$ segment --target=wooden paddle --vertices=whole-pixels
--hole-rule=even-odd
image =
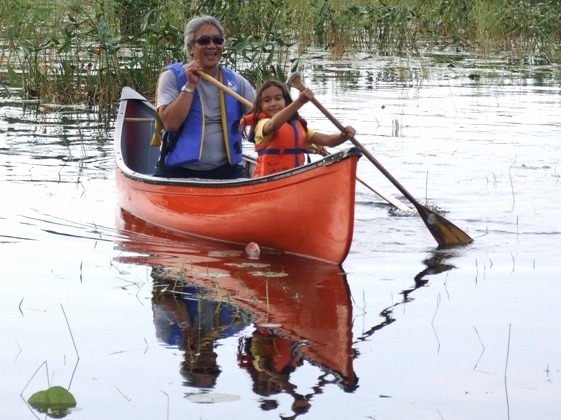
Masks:
[[[375,193],[390,204],[402,211],[409,212],[413,211],[412,209],[383,190],[378,186],[374,186],[367,183],[363,180],[356,176],[357,181],[358,181]],[[235,98],[237,100],[244,105],[249,108],[250,108],[254,105],[248,100],[223,84],[219,81],[207,74],[199,71],[200,76],[204,79]]]
[[[359,141],[354,138],[350,138],[350,140],[377,168],[413,205],[417,210],[430,232],[440,246],[464,245],[472,242],[472,238],[448,220],[419,203]],[[345,132],[344,126],[319,103],[314,97],[311,101],[340,131]],[[294,73],[287,82],[288,85],[296,88],[300,91],[307,89],[302,82],[300,73]]]

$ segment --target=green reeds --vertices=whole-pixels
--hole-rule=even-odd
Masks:
[[[297,70],[299,57],[310,47],[324,47],[335,58],[358,51],[366,51],[383,55],[418,55],[421,49],[452,47],[477,53],[484,57],[499,52],[507,52],[522,60],[531,56],[534,61],[561,62],[561,28],[558,24],[558,0],[499,0],[492,2],[481,0],[310,0],[253,0],[218,2],[211,0],[185,0],[178,2],[164,2],[160,0],[74,0],[55,2],[44,0],[5,0],[0,7],[0,42],[3,46],[0,56],[0,79],[6,95],[10,87],[21,87],[22,95],[49,101],[67,103],[80,101],[101,106],[100,110],[116,101],[122,86],[129,85],[151,98],[161,67],[174,60],[185,60],[183,49],[183,30],[186,22],[195,15],[210,14],[221,20],[227,32],[223,63],[241,72],[256,85],[273,75],[282,80],[289,74]]]

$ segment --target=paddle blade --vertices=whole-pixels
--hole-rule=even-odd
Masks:
[[[306,87],[304,85],[298,72],[292,74],[289,78],[286,83],[288,87],[293,87],[301,91],[305,90]]]
[[[438,214],[419,204],[416,208],[417,208],[419,214],[432,235],[440,246],[448,246],[465,245],[470,243],[474,240],[463,231],[451,222]]]

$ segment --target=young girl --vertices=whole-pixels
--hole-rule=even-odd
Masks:
[[[241,121],[242,126],[251,126],[250,138],[254,140],[258,156],[257,165],[253,173],[253,177],[263,176],[290,169],[303,165],[307,151],[315,145],[322,146],[335,147],[356,134],[355,129],[350,126],[345,127],[345,133],[329,134],[324,134],[308,128],[307,123],[298,113],[299,109],[314,96],[310,89],[306,89],[301,92],[296,100],[292,100],[287,85],[277,80],[269,80],[264,82],[257,92],[254,107]]]

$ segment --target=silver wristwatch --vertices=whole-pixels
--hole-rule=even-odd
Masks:
[[[186,83],[181,89],[181,92],[185,92],[192,95],[194,94],[194,89],[189,88]]]

